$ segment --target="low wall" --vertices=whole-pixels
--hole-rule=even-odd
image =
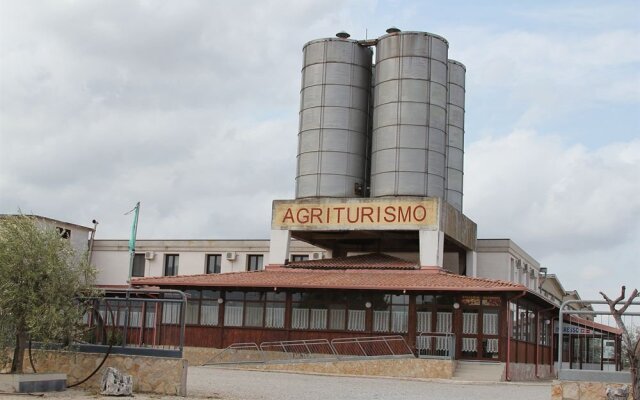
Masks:
[[[347,360],[343,361],[298,363],[281,363],[250,365],[248,368],[272,371],[284,371],[314,373],[320,373],[345,375],[380,376],[391,377],[430,378],[451,379],[455,368],[455,362],[450,360],[423,359],[409,358],[401,359]]]
[[[575,381],[554,381],[552,386],[551,395],[551,400],[598,400],[607,398],[605,393],[607,388],[617,389],[625,385],[618,383],[597,382]],[[632,398],[630,393],[627,399],[631,400]]]
[[[542,379],[550,380],[555,378],[555,374],[552,374],[550,365],[538,365],[537,378],[536,373],[535,364],[515,363],[510,363],[509,367],[510,377],[511,381],[537,381]],[[504,375],[501,380],[506,380]]]
[[[308,362],[271,363],[263,364],[258,363],[244,364],[237,364],[237,367],[275,371],[283,371],[348,375],[378,376],[424,378],[432,378],[451,379],[455,368],[455,361],[448,360],[405,358],[395,359],[377,359],[318,362],[320,361]],[[222,351],[221,349],[192,347],[184,347],[183,357],[188,360],[190,365],[202,365]],[[262,358],[256,351],[243,350],[238,352],[241,356],[236,355],[227,357],[227,353],[217,361],[228,361],[232,359],[246,361],[256,361]],[[273,359],[278,359],[282,357],[282,353],[273,351]],[[268,361],[270,352],[262,353]]]
[[[91,390],[99,390],[103,372],[108,367],[114,367],[126,374],[133,375],[133,392],[143,392],[170,395],[186,396],[187,386],[187,373],[188,363],[186,359],[117,355],[111,354],[97,373],[86,382],[78,387]],[[87,377],[100,364],[105,354],[42,350],[33,350],[34,364],[39,373],[55,372],[67,374],[67,385],[71,385]],[[24,365],[25,373],[32,372],[28,354],[25,354]]]

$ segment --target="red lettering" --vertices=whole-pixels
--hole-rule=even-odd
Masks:
[[[323,209],[314,207],[315,208],[311,208],[311,216],[310,221],[313,225],[315,219],[317,218],[318,219],[318,223],[322,223],[323,222],[321,217],[322,215],[322,210]]]
[[[421,222],[425,220],[426,218],[427,213],[425,207],[420,205],[421,206],[416,206],[413,211],[413,216],[414,222]],[[419,209],[423,212],[422,213],[421,217],[419,217],[417,212]]]
[[[367,217],[372,224],[374,222],[372,216],[374,211],[372,207],[362,207],[361,220],[361,222],[365,223],[364,222],[365,217]]]
[[[331,223],[331,218],[330,214],[331,208],[328,207],[326,210],[327,212],[326,222],[329,223]]]
[[[337,210],[337,223],[341,223],[341,212],[346,208],[344,207],[334,207],[335,210]]]
[[[288,208],[284,215],[282,223],[287,222],[285,221],[289,220],[293,223],[295,223],[295,222],[291,208]]]
[[[385,215],[384,220],[384,221],[389,223],[394,222],[396,221],[395,208],[394,206],[386,206],[384,210]]]
[[[407,213],[403,213],[403,209],[402,206],[400,206],[398,207],[399,215],[398,222],[408,222],[410,221],[411,213],[411,206],[407,207],[406,212]]]
[[[379,223],[380,221],[380,206],[377,207],[377,211],[376,222]]]
[[[359,218],[360,210],[359,208],[355,208],[356,213],[355,218],[352,219],[351,217],[351,213],[352,209],[351,208],[347,208],[347,221],[350,223],[354,223],[358,222]]]
[[[301,208],[297,211],[296,216],[299,223],[308,223],[309,221],[309,210],[306,208]],[[300,214],[303,212],[307,213],[303,215]]]

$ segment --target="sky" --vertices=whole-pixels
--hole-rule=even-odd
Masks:
[[[510,238],[560,278],[566,290],[578,289],[583,298],[599,298],[598,290],[617,295],[621,284],[640,288],[640,3],[636,1],[351,1],[166,1],[132,0],[38,1],[2,0],[0,4],[0,212],[37,214],[86,226],[98,219],[97,239],[128,238],[132,215],[123,215],[141,201],[138,239],[182,239],[269,238],[271,200],[294,198],[301,62],[303,43],[345,30],[356,39],[380,37],[388,27],[436,33],[450,41],[449,56],[467,66],[464,213],[478,224],[479,238]]]

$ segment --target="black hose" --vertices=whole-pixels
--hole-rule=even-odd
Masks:
[[[110,354],[113,346],[113,341],[108,339],[109,346],[102,360],[99,365],[95,368],[93,372],[86,377],[80,381],[70,385],[67,385],[67,388],[71,388],[83,384],[91,378],[99,371],[106,361]],[[32,351],[32,342],[30,338],[28,348],[29,360],[34,373],[38,373],[33,362]],[[107,302],[105,302],[107,309],[111,316],[111,321],[115,321],[113,313]],[[103,332],[103,337],[107,338],[106,325],[103,320],[102,322]],[[94,310],[95,314],[98,318],[103,319],[99,312],[95,312],[95,308]]]

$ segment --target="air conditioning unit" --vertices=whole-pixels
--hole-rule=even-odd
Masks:
[[[145,252],[145,259],[148,260],[153,260],[155,256],[155,253],[151,251],[147,251],[149,252]]]
[[[323,255],[323,253],[319,252],[316,252],[312,253],[312,259],[316,260],[324,258]]]
[[[226,252],[226,259],[231,261],[235,260],[237,256],[236,252]]]

